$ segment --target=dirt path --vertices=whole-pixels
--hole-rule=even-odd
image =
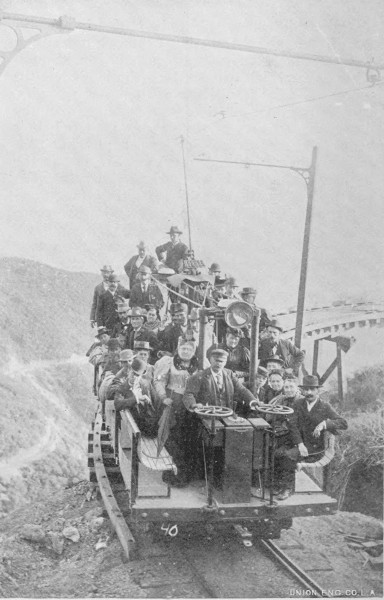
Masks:
[[[38,460],[42,459],[46,454],[54,451],[60,438],[60,434],[57,426],[53,418],[47,418],[45,422],[45,430],[42,436],[36,444],[26,449],[22,449],[14,456],[0,461],[0,469],[1,477],[3,482],[11,479],[17,476],[21,476],[21,469]]]

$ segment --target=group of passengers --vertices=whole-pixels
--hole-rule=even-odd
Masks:
[[[316,461],[324,449],[322,431],[336,432],[347,427],[346,421],[337,414],[331,406],[320,399],[318,378],[314,376],[305,375],[302,384],[298,386],[298,375],[304,359],[304,352],[280,336],[284,329],[277,320],[270,317],[265,309],[261,309],[259,352],[259,364],[253,393],[249,390],[248,374],[250,362],[250,328],[219,327],[210,321],[205,328],[205,345],[207,349],[203,371],[198,368],[197,353],[199,338],[199,310],[188,306],[167,283],[167,278],[173,273],[181,273],[190,256],[187,246],[180,241],[181,231],[174,225],[169,230],[170,242],[156,248],[157,257],[149,255],[145,242],[138,243],[138,253],[127,262],[124,268],[129,280],[130,290],[120,285],[119,278],[108,264],[101,268],[102,282],[95,288],[91,312],[91,325],[97,327],[96,341],[88,351],[89,360],[99,372],[99,397],[101,401],[114,400],[116,410],[130,409],[143,435],[155,437],[166,406],[169,414],[167,447],[177,467],[177,473],[164,472],[163,479],[172,486],[183,487],[195,476],[196,419],[192,418],[195,410],[205,405],[227,406],[242,416],[257,416],[257,405],[264,404],[291,406],[295,412],[281,417],[274,423],[277,445],[275,455],[276,491],[278,500],[285,500],[294,491],[294,474],[298,460]],[[241,299],[256,307],[256,290],[247,286],[238,294],[234,277],[222,278],[219,264],[213,263],[208,271],[213,283],[204,292],[204,306],[211,306],[223,299]]]

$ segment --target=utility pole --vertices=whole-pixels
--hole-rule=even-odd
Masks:
[[[303,244],[300,278],[298,296],[298,301],[296,318],[295,341],[295,345],[300,348],[301,344],[303,327],[305,300],[309,248],[313,203],[314,197],[316,166],[318,148],[314,147],[312,153],[312,159],[310,167],[298,167],[294,166],[268,163],[261,163],[251,162],[196,158],[193,160],[204,162],[211,162],[240,165],[282,169],[293,171],[299,175],[306,182],[307,198],[307,205]]]

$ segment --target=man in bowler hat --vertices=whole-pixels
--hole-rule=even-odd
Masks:
[[[284,361],[283,368],[291,368],[294,374],[298,377],[299,370],[304,360],[305,353],[288,340],[280,339],[281,333],[283,333],[283,327],[276,319],[272,319],[267,327],[268,337],[260,341],[259,350],[259,356],[261,364],[272,355],[277,355]]]

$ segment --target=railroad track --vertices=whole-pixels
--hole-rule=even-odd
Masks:
[[[169,588],[170,598],[176,588],[176,595],[203,597],[254,597],[255,590],[260,592],[259,597],[270,595],[268,586],[281,579],[282,598],[288,596],[288,591],[300,585],[300,589],[313,597],[328,597],[323,589],[271,540],[257,540],[254,546],[249,543],[250,538],[246,536],[242,539],[234,529],[231,532],[231,539],[215,544],[195,536],[189,539],[175,538],[167,544],[165,534],[159,544],[148,539],[144,546],[139,539],[141,560],[129,563],[133,575],[147,592],[157,595],[158,588]],[[90,437],[89,446],[94,480],[98,485],[105,508],[118,536],[127,560],[138,557],[137,545],[126,519],[126,495],[117,475],[116,467],[112,466],[102,415],[100,411],[96,415],[93,432]],[[233,562],[238,558],[239,564],[247,570],[246,585],[242,579],[237,584],[236,577],[245,577],[234,573],[228,580],[228,574],[233,570]],[[212,555],[216,557],[219,552],[223,556],[219,571],[211,566]],[[144,538],[148,533],[139,529],[134,533],[140,538]],[[270,578],[263,581],[263,573]],[[161,569],[156,571],[156,564],[161,565]],[[235,593],[238,584],[241,593]],[[145,576],[141,574],[145,563]],[[271,568],[271,563],[275,565],[275,570]]]

